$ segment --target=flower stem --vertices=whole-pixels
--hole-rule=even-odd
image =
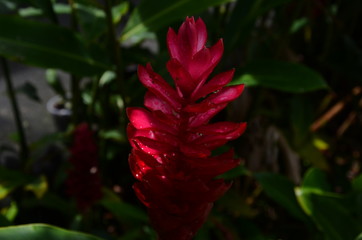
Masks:
[[[123,68],[123,64],[121,56],[121,50],[120,45],[116,36],[116,34],[113,22],[112,10],[111,1],[109,0],[104,0],[105,4],[104,9],[106,16],[107,23],[110,40],[110,46],[114,55],[113,55],[116,71],[116,78],[119,85],[119,91],[123,100],[124,104],[123,111],[125,113],[126,105],[126,101],[125,103],[126,98],[124,84],[123,73],[124,75]],[[121,114],[123,119],[125,115],[126,114]]]
[[[21,119],[21,115],[19,109],[18,104],[15,93],[12,83],[9,67],[7,62],[5,58],[1,57],[1,63],[4,73],[4,75],[6,83],[8,95],[11,103],[12,109],[14,116],[17,129],[19,135],[20,147],[20,157],[24,162],[26,158],[27,159],[28,155],[28,151],[27,142],[24,130]]]
[[[56,14],[54,10],[53,4],[51,0],[48,0],[44,2],[44,3],[49,11],[49,17],[54,24],[58,25],[59,22]]]
[[[71,99],[72,119],[72,123],[76,125],[77,124],[81,121],[80,116],[82,115],[81,106],[82,108],[81,101],[80,88],[79,86],[80,78],[73,74],[70,75],[71,79],[71,87],[70,85],[71,93]],[[70,5],[71,9],[71,27],[74,31],[78,31],[78,26],[75,7],[75,4],[73,0],[68,0],[68,4]]]

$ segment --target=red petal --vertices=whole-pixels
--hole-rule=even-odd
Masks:
[[[197,52],[197,32],[195,24],[194,18],[186,18],[186,20],[180,27],[178,32],[179,46],[183,53],[185,58],[183,59],[179,59],[184,65],[184,61],[189,60],[190,60],[191,56]]]
[[[219,74],[214,77],[208,82],[205,85],[201,86],[199,90],[195,90],[195,91],[192,95],[192,100],[196,100],[202,97],[204,97],[213,92],[221,89],[231,81],[233,77],[235,71],[234,69],[226,72],[224,72]]]
[[[186,156],[190,157],[203,158],[208,156],[212,153],[211,152],[210,150],[199,145],[193,144],[182,144],[180,147],[180,151]]]
[[[174,80],[176,85],[180,90],[182,94],[181,98],[182,97],[188,97],[196,87],[196,84],[189,74],[179,62],[178,60],[173,58],[167,63],[167,68],[169,72]]]
[[[153,157],[138,150],[134,149],[133,150],[129,157],[129,163],[131,170],[132,173],[135,178],[141,181],[142,180],[144,175],[146,174],[154,168],[160,164]]]
[[[127,114],[130,121],[133,126],[137,129],[156,129],[169,132],[174,134],[177,133],[177,129],[174,128],[174,126],[165,124],[163,123],[155,117],[154,118],[153,114],[142,108],[136,107],[131,107],[127,108]]]
[[[241,126],[241,125],[245,125],[245,123],[224,122],[223,122],[216,122],[218,123],[214,123],[202,126],[194,130],[194,131],[203,135],[208,134],[226,134],[237,131]],[[245,128],[245,127],[246,126],[242,127]]]
[[[140,150],[148,154],[155,155],[159,155],[164,153],[171,152],[175,150],[174,146],[164,143],[159,142],[148,138],[142,137],[136,137],[131,140],[137,145],[137,146]]]
[[[223,103],[227,103],[232,101],[239,97],[243,91],[244,87],[244,85],[233,85],[235,86],[231,86],[225,87],[221,90],[218,92],[213,94],[209,97],[206,99],[204,101],[209,104],[215,105]]]
[[[210,149],[215,149],[215,148],[223,145],[228,141],[233,140],[239,137],[245,131],[246,127],[246,123],[240,123],[236,128],[231,131],[222,133],[222,132],[211,134],[206,134],[203,136],[199,138],[194,141],[196,144],[201,144]]]
[[[215,106],[207,111],[199,113],[194,116],[190,118],[189,123],[189,127],[191,128],[200,126],[209,122],[209,120],[213,117],[223,109],[227,106],[226,102],[225,104],[222,104]],[[201,111],[201,108],[200,109]]]
[[[169,104],[165,101],[161,99],[154,94],[150,91],[147,91],[145,95],[144,101],[144,105],[149,109],[153,111],[160,111],[164,113],[165,114],[173,115],[174,112]]]
[[[197,48],[196,46],[197,51],[201,50],[205,45],[207,40],[207,30],[205,24],[201,18],[198,18],[196,21],[197,40]]]
[[[142,183],[138,182],[134,184],[133,187],[134,190],[136,195],[141,202],[147,207],[150,207],[150,202],[148,198],[145,193],[146,193],[144,186],[143,187]]]
[[[205,48],[203,48],[194,55],[191,62],[188,66],[188,70],[193,79],[197,79],[206,72],[209,73],[206,75],[209,75],[214,67],[215,65],[211,62],[212,58],[209,49]],[[213,68],[210,70],[208,69]]]
[[[198,175],[201,177],[205,177],[209,179],[213,178],[230,170],[234,168],[241,163],[239,159],[235,159],[233,158],[234,154],[234,152],[231,148],[229,151],[218,156],[211,157],[207,158],[202,158],[196,159],[190,158],[186,159],[189,165],[194,167],[193,173]]]
[[[180,109],[181,107],[181,100],[177,95],[175,90],[159,75],[154,72],[149,64],[146,67],[146,68],[140,65],[139,64],[138,71],[138,75],[140,80],[145,87],[146,87],[157,96],[161,98],[167,102],[176,110]]]
[[[244,85],[233,85],[235,86],[231,86],[225,87],[218,92],[212,94],[208,97],[198,104],[189,105],[183,110],[190,112],[204,112],[209,110],[220,104],[222,104],[230,102],[239,97],[242,92],[244,88]]]
[[[130,139],[132,147],[135,147],[133,140],[133,138],[138,137],[143,137],[151,139],[162,143],[166,143],[175,147],[179,145],[179,139],[176,137],[172,135],[165,132],[150,130],[149,129],[141,130],[134,128],[132,124],[129,124],[127,128],[127,134],[129,139]]]
[[[169,53],[172,59],[173,58],[180,59],[181,57],[179,51],[179,46],[177,34],[175,32],[172,28],[169,28],[167,35],[167,44],[169,52]]]
[[[215,201],[225,194],[226,191],[231,187],[232,183],[225,183],[224,180],[220,179],[212,181],[208,184],[210,191],[208,194],[210,199],[210,202],[214,202]]]
[[[209,49],[210,50],[210,54],[212,58],[211,62],[216,66],[219,62],[222,56],[224,50],[223,41],[221,38],[218,42]]]

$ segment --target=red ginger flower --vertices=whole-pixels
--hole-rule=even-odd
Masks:
[[[70,148],[70,155],[69,160],[72,166],[68,174],[67,185],[69,194],[75,197],[78,209],[83,212],[87,210],[91,205],[102,197],[101,188],[101,181],[98,169],[98,149],[92,131],[86,123],[83,123],[77,126],[73,134],[74,135],[72,145]]]
[[[247,124],[227,122],[209,123],[210,119],[223,109],[227,104],[235,99],[242,93],[244,86],[238,85],[225,87],[232,79],[235,70],[229,71],[219,74],[207,81],[206,80],[220,60],[223,52],[223,43],[220,39],[215,45],[209,48],[205,47],[207,36],[205,24],[201,19],[187,18],[176,34],[173,29],[169,29],[167,36],[167,43],[171,58],[167,64],[167,68],[175,83],[176,90],[168,84],[161,76],[154,72],[149,64],[145,67],[139,65],[138,74],[141,83],[149,89],[145,96],[144,103],[148,110],[142,108],[132,107],[127,109],[127,113],[130,120],[127,131],[129,140],[133,148],[129,158],[129,162],[132,173],[139,182],[134,184],[134,189],[138,198],[147,206],[151,222],[157,232],[160,240],[186,240],[191,239],[204,222],[210,211],[214,202],[228,190],[231,184],[215,177],[233,168],[239,164],[239,160],[233,158],[233,150],[218,156],[211,156],[211,151],[223,145],[228,141],[238,138],[245,130]]]

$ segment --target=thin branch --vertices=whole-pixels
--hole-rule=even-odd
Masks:
[[[8,95],[11,103],[12,109],[14,116],[17,129],[19,135],[20,147],[20,157],[24,162],[28,157],[28,147],[24,129],[22,123],[21,113],[20,113],[14,89],[13,87],[8,64],[5,58],[1,57],[1,63],[4,73],[4,75],[6,83]]]

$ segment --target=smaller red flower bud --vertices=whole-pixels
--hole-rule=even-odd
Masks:
[[[67,186],[68,193],[76,199],[77,207],[81,212],[85,212],[87,210],[97,201],[102,198],[101,185],[101,181],[98,164],[98,148],[92,131],[86,123],[82,123],[75,128],[73,135],[73,141],[70,150],[70,154],[69,161],[72,166],[68,173]]]

